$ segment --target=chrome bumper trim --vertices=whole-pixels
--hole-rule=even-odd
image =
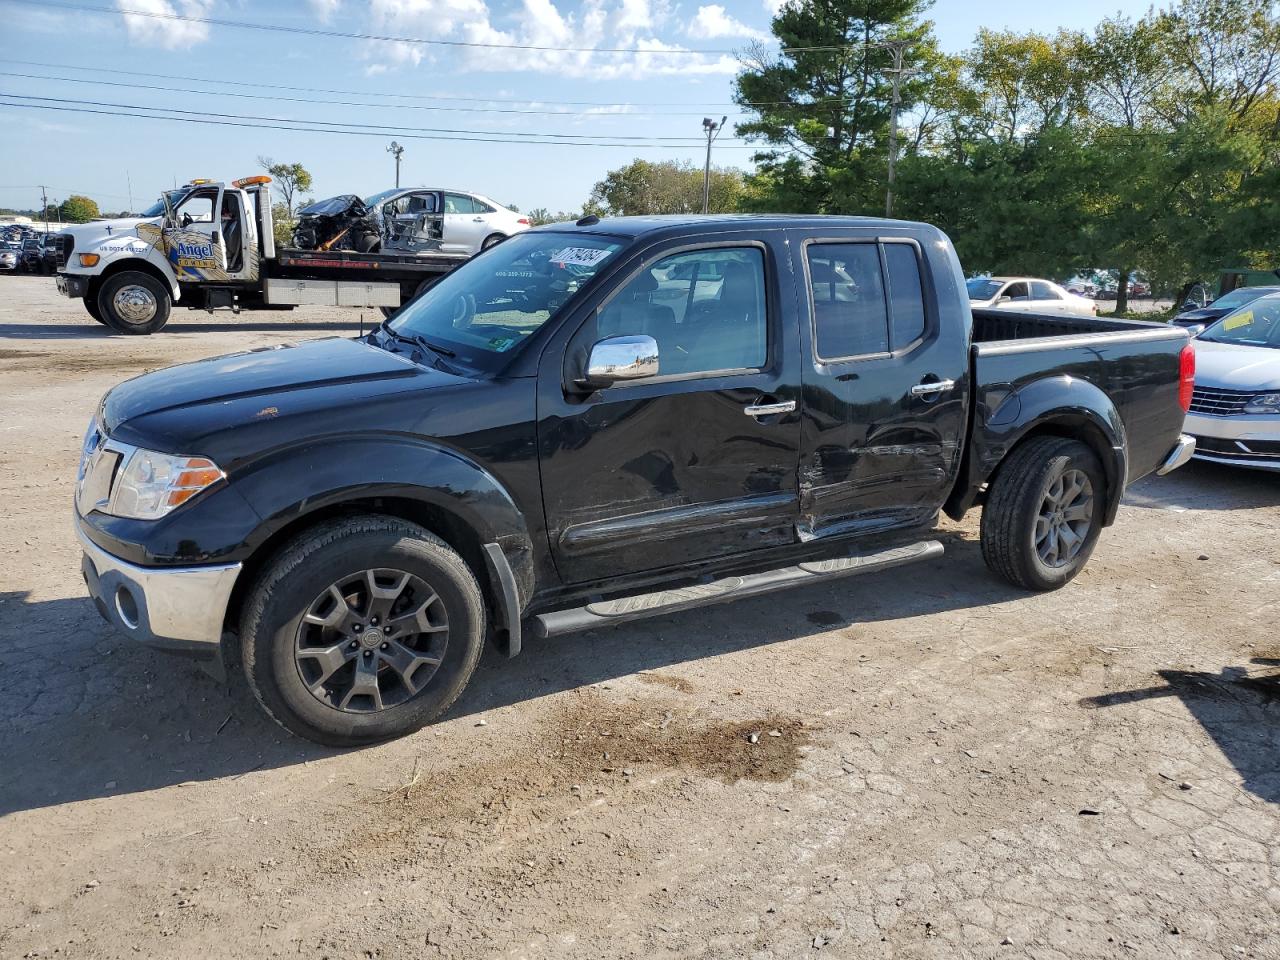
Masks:
[[[1177,442],[1161,465],[1156,471],[1157,475],[1163,476],[1184,465],[1195,455],[1196,441],[1194,437],[1186,434],[1181,434]]]
[[[210,657],[218,656],[226,609],[242,563],[191,567],[142,567],[126,562],[103,550],[87,538],[77,517],[76,533],[84,552],[82,572],[91,597],[103,617],[126,636],[148,645]]]

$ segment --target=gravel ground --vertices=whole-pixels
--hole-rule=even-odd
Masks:
[[[162,365],[284,340],[356,331],[353,312],[181,316],[152,338],[110,337],[42,278],[0,278],[0,817],[0,957],[651,958],[655,957],[1060,958],[1280,957],[1280,546],[1280,477],[1197,465],[1136,485],[1081,578],[1059,593],[1027,596],[992,579],[981,564],[974,519],[942,527],[948,556],[917,567],[530,645],[514,662],[487,653],[469,691],[443,722],[398,742],[357,751],[330,751],[287,737],[257,711],[240,684],[224,689],[186,663],[128,645],[103,624],[84,595],[69,509],[79,441],[97,398],[116,381]]]

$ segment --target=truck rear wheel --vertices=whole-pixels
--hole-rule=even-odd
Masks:
[[[99,287],[97,305],[106,325],[122,333],[134,335],[148,335],[161,329],[169,319],[171,308],[171,296],[165,285],[150,275],[139,271],[122,271],[107,278]]]
[[[1082,442],[1056,437],[1039,437],[1022,444],[1009,455],[990,487],[981,520],[981,545],[987,567],[1017,586],[1034,590],[1058,589],[1073,579],[1086,563],[1100,534],[1106,499],[1106,475],[1095,453]]]
[[[419,526],[397,519],[370,515],[347,518],[314,528],[291,543],[267,566],[252,589],[242,618],[241,645],[245,676],[258,701],[277,722],[296,735],[330,746],[349,746],[372,743],[408,734],[433,720],[453,704],[470,679],[482,651],[485,617],[480,589],[469,567],[448,545]]]

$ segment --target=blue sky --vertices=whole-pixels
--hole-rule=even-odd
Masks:
[[[99,110],[147,107],[189,111],[188,116],[240,124],[242,116],[369,125],[379,130],[370,136],[186,123],[0,105],[0,206],[38,206],[38,184],[49,184],[51,200],[85,192],[106,209],[142,208],[164,187],[200,176],[227,180],[256,172],[259,155],[303,163],[314,173],[316,197],[351,192],[366,195],[392,185],[395,171],[386,147],[395,136],[405,145],[401,183],[466,188],[526,209],[576,210],[605,171],[642,157],[701,160],[700,118],[730,114],[733,54],[665,55],[668,49],[736,51],[768,32],[773,0],[242,0],[0,0],[0,94],[81,101],[57,106]],[[944,49],[962,51],[980,26],[1021,31],[1088,27],[1117,11],[1138,17],[1149,2],[1079,0],[1065,7],[1011,0],[937,0],[929,15]],[[563,52],[436,46],[269,31],[133,16],[120,9],[391,37],[433,38],[481,44],[650,50],[654,53]],[[424,128],[485,132],[477,135],[518,140],[532,134],[608,138],[624,146],[458,142],[454,133],[427,140]],[[726,138],[717,145],[716,162],[745,165],[750,152]],[[629,144],[636,138],[678,138],[663,146]],[[63,5],[112,9],[104,15]]]

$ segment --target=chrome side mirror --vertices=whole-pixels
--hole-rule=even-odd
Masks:
[[[1190,337],[1196,337],[1206,329],[1206,324],[1195,324],[1187,327],[1188,333]]]
[[[657,376],[659,371],[659,350],[655,339],[646,335],[632,335],[606,338],[595,343],[590,351],[584,385],[594,388],[604,388],[618,382],[642,379]]]

